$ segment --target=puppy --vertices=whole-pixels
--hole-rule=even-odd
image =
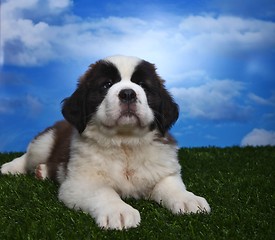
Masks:
[[[90,213],[100,227],[107,229],[124,229],[137,227],[141,220],[139,211],[121,200],[130,197],[138,199],[143,198],[153,200],[169,209],[176,214],[210,212],[210,207],[205,199],[187,191],[181,177],[181,167],[177,160],[177,144],[168,131],[178,118],[178,107],[171,96],[164,87],[164,81],[159,77],[153,64],[135,57],[115,56],[98,61],[91,65],[85,74],[80,78],[75,92],[69,97],[64,100],[62,110],[65,120],[58,122],[38,135],[29,145],[26,154],[1,166],[2,174],[13,174],[35,172],[36,176],[41,179],[50,178],[60,183],[58,198],[70,208],[79,209]]]

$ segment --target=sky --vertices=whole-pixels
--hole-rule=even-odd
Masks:
[[[181,147],[222,146],[275,145],[275,0],[178,0],[174,1],[166,0],[101,1],[77,0],[1,0],[0,47],[0,151],[25,151],[29,141],[46,127],[63,118],[61,112],[61,101],[72,94],[76,86],[77,81],[91,63],[108,56],[119,54],[139,57],[155,64],[161,77],[166,80],[166,86],[180,107],[180,117],[171,131]]]

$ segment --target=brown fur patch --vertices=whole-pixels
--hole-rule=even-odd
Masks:
[[[69,160],[70,154],[70,147],[71,139],[73,128],[67,121],[59,121],[50,129],[53,129],[55,134],[55,140],[52,151],[49,158],[47,162],[48,173],[48,177],[53,180],[57,181],[57,172],[59,168],[59,166],[62,166],[66,174],[67,165]]]

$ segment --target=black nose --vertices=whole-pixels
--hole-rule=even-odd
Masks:
[[[132,103],[136,101],[136,94],[134,90],[130,89],[124,89],[120,91],[119,94],[119,99],[122,101],[120,102],[127,103]]]

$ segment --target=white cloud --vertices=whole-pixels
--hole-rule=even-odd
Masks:
[[[59,13],[63,12],[73,5],[71,0],[57,0],[59,1],[53,0],[26,0],[22,1],[14,0],[7,0],[2,3],[1,8],[1,12],[2,16],[5,21],[8,19],[32,18],[38,16],[45,15],[52,16]]]
[[[268,131],[264,129],[259,129],[255,128],[243,138],[241,142],[241,146],[264,146],[268,145],[275,146],[275,131]]]
[[[22,110],[25,116],[32,117],[36,116],[42,112],[43,106],[42,102],[36,97],[32,95],[28,94],[29,95],[24,96],[21,98],[14,98],[16,97],[10,98],[0,98],[0,114],[4,114],[7,115],[17,113]]]
[[[184,118],[196,118],[208,120],[221,121],[245,121],[249,116],[250,112],[250,108],[245,106],[241,105],[240,101],[237,101],[240,96],[243,89],[244,89],[244,85],[240,82],[229,80],[212,80],[206,76],[207,80],[199,85],[192,87],[182,88],[174,88],[170,89],[177,102],[179,103],[181,110],[184,115]]]
[[[25,100],[26,102],[26,103],[28,110],[29,116],[34,117],[32,116],[37,116],[40,112],[41,114],[42,108],[43,110],[43,105],[40,100],[36,97],[31,95],[27,95]]]
[[[23,1],[9,0],[1,4],[1,30],[3,34],[1,34],[1,43],[2,43],[0,51],[0,64],[6,63],[16,65],[38,65],[58,58],[54,42],[59,40],[58,39],[52,40],[55,27],[39,19],[51,19],[57,17],[59,13],[65,12],[71,4],[71,1],[67,0],[58,1],[48,0],[27,0]]]
[[[61,10],[70,6],[71,5],[71,1],[67,0],[49,0],[49,7],[54,10],[57,9],[61,9]]]
[[[238,56],[247,51],[257,52],[265,49],[269,51],[275,44],[275,23],[252,19],[243,19],[239,17],[228,17],[224,16],[214,17],[210,15],[182,17],[178,16],[172,16],[168,19],[151,19],[149,15],[143,19],[127,17],[107,17],[99,19],[82,18],[67,11],[73,4],[68,0],[57,1],[49,0],[45,1],[39,0],[18,1],[10,0],[2,4],[2,32],[1,39],[5,56],[1,56],[1,63],[20,65],[38,65],[54,60],[79,59],[87,61],[119,53],[139,56],[155,63],[160,70],[160,74],[171,81],[181,81],[180,76],[187,71],[195,71],[199,69],[205,69],[210,65],[219,68],[216,58],[222,55]],[[30,14],[36,14],[34,20]]]
[[[253,101],[253,102],[258,104],[260,105],[275,106],[275,92],[273,92],[271,97],[268,99],[263,98],[253,93],[250,93],[248,96],[249,99]]]
[[[208,15],[204,16],[190,16],[182,20],[179,26],[181,34],[186,37],[184,46],[182,46],[184,51],[200,56],[211,58],[211,54],[218,56],[224,55],[229,56],[240,56],[245,52],[253,50],[257,52],[260,50],[267,49],[275,46],[275,23],[253,19],[245,19],[233,16],[223,16],[215,17]]]
[[[239,17],[233,16],[222,16],[216,17],[209,15],[205,15],[203,16],[190,16],[181,21],[180,28],[181,30],[187,32],[198,35],[204,35],[205,33],[218,34],[225,34],[224,38],[225,37],[235,38],[237,36],[246,38],[250,38],[251,40],[255,40],[268,34],[268,31],[274,30],[274,24],[271,22],[265,22],[260,20],[252,19],[244,19]],[[262,30],[261,27],[265,27]]]

